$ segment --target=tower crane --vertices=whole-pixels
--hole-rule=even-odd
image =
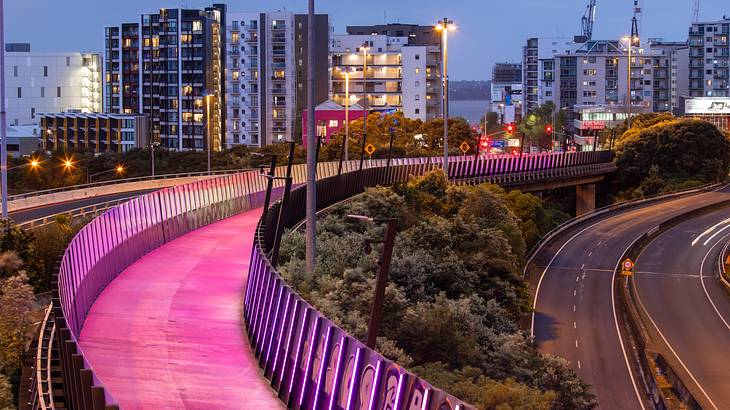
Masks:
[[[582,36],[588,41],[592,39],[593,29],[595,21],[596,7],[596,0],[589,0],[586,10],[585,14],[581,20],[582,32]]]

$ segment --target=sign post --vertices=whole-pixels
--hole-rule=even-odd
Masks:
[[[463,141],[459,147],[463,155],[465,155],[470,149],[470,145],[466,142],[468,141]]]
[[[622,263],[621,265],[622,269],[622,276],[626,276],[628,277],[633,275],[634,266],[635,266],[633,261],[629,258],[626,258]]]
[[[365,147],[365,151],[368,155],[370,160],[372,159],[372,155],[376,150],[376,149],[373,144],[367,144]]]

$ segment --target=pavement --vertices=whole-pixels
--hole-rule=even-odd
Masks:
[[[647,246],[636,262],[634,280],[641,304],[650,317],[650,326],[656,328],[660,339],[666,343],[664,355],[677,371],[701,404],[708,409],[730,408],[730,356],[728,352],[730,341],[730,295],[717,276],[718,255],[730,237],[728,222],[721,223],[730,217],[730,209],[725,208],[684,222],[663,233]]]
[[[661,222],[675,215],[712,203],[730,199],[730,188],[719,192],[710,192],[624,211],[581,224],[568,230],[539,253],[529,268],[531,278],[542,277],[536,290],[534,328],[535,341],[540,351],[565,357],[584,381],[590,384],[601,409],[637,409],[650,408],[630,367],[631,347],[623,343],[612,290],[613,272],[622,255],[632,241]]]
[[[254,409],[284,408],[261,374],[242,325],[243,293],[247,275],[253,234],[261,212],[256,209],[196,230],[162,246],[143,257],[126,269],[106,287],[94,304],[86,320],[79,339],[82,350],[98,377],[122,409],[216,409],[221,408]]]

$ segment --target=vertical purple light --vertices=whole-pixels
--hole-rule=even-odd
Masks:
[[[429,403],[431,390],[430,388],[426,388],[424,391],[424,392],[421,405],[421,410],[427,410],[428,406],[428,401]]]
[[[348,395],[346,406],[346,410],[351,410],[356,392],[357,388],[355,385],[358,378],[358,374],[360,362],[360,358],[363,348],[357,348],[355,359],[352,375],[350,382],[350,389]]]
[[[279,335],[277,339],[277,347],[276,352],[277,352],[274,356],[274,361],[271,369],[275,369],[278,357],[278,353],[280,349],[281,341],[283,334],[287,316],[289,305],[291,298],[291,293],[287,293],[284,312],[283,310],[282,315],[281,325],[279,328]],[[274,337],[274,332],[272,332],[271,337],[269,341],[266,357],[267,365],[269,359],[273,343]],[[282,287],[283,290],[287,288]],[[277,313],[278,315],[278,308]]]
[[[368,406],[368,410],[375,410],[377,403],[377,398],[378,394],[377,393],[379,385],[380,374],[382,366],[383,360],[378,360],[374,377],[373,382],[371,387],[370,400]]]
[[[269,340],[266,348],[266,352],[264,356],[264,366],[268,365],[269,361],[270,354],[272,341],[275,333],[276,333],[276,329],[279,311],[280,308],[282,295],[284,291],[284,286],[279,286],[279,293],[276,304],[276,307],[271,327],[271,331],[269,335]],[[264,343],[266,342],[264,337]]]
[[[315,349],[317,345],[319,339],[318,335],[319,331],[319,327],[321,322],[321,316],[318,314],[313,325],[309,340],[310,342],[306,361],[303,375],[301,385],[301,389],[299,401],[299,407],[301,407],[303,403],[309,379],[309,376],[312,358],[316,351]]]
[[[399,409],[401,406],[401,401],[403,393],[403,388],[405,376],[405,373],[400,373],[397,386],[396,396],[394,405],[393,409]]]
[[[289,324],[283,362],[282,369],[279,376],[279,386],[283,381],[285,371],[286,359],[289,355],[289,351],[293,335],[295,323],[296,323],[296,316],[298,309],[300,301],[299,299],[296,299],[292,312],[292,317]],[[274,371],[276,370],[274,367]]]
[[[336,401],[338,390],[338,384],[341,367],[342,360],[345,353],[347,336],[343,335],[340,340],[338,356],[335,368],[335,372],[333,376],[333,384],[332,388],[330,392],[330,402],[327,410],[332,410]]]
[[[291,395],[291,394],[296,377],[297,369],[299,365],[299,358],[301,351],[303,347],[305,330],[308,320],[308,307],[305,306],[302,317],[302,322],[299,333],[295,356],[292,366],[291,376],[289,386],[287,393],[287,396]]]
[[[317,382],[315,395],[313,403],[312,408],[316,409],[318,404],[319,396],[323,388],[323,381],[328,366],[329,358],[328,351],[329,353],[329,343],[330,339],[333,329],[333,325],[328,326],[325,338],[324,345],[322,351],[322,355],[320,358],[320,364],[319,373],[317,376]]]

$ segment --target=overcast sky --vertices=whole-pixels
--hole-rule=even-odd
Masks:
[[[459,30],[449,37],[451,78],[457,80],[483,80],[489,78],[494,62],[521,60],[521,49],[526,37],[559,35],[570,36],[580,33],[580,19],[589,0],[369,0],[365,1],[345,0],[317,0],[317,11],[330,14],[336,33],[343,33],[347,25],[379,24],[385,21],[421,24],[432,24],[441,17],[453,19]],[[103,26],[138,20],[141,13],[182,6],[193,8],[204,7],[212,2],[194,0],[5,0],[6,42],[30,42],[34,51],[103,51]],[[643,0],[642,38],[657,37],[674,40],[685,40],[691,19],[693,0]],[[598,8],[594,39],[614,39],[629,32],[634,0],[598,0]],[[239,0],[227,2],[230,11],[259,11],[285,9],[296,12],[306,12],[307,0]],[[725,15],[730,16],[730,3],[726,0],[701,0],[700,19],[719,20]]]

